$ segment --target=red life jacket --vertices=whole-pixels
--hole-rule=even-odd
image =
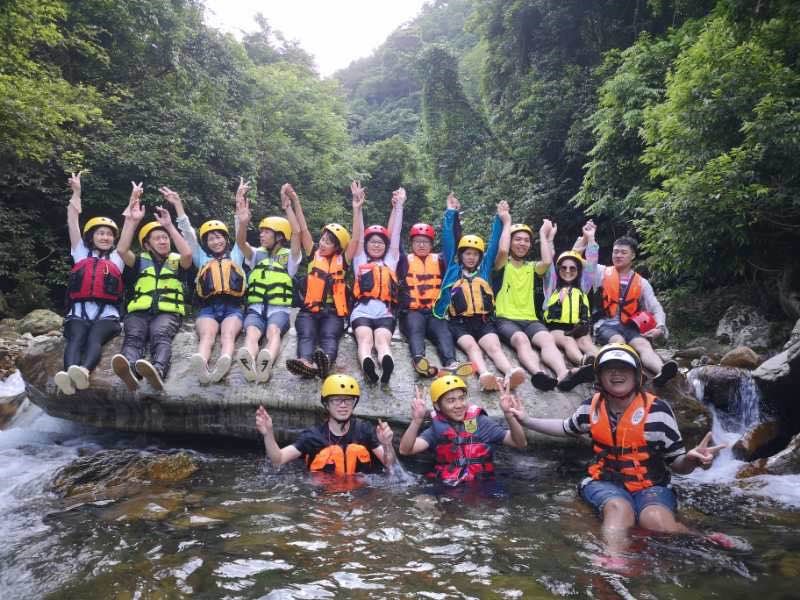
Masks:
[[[70,302],[92,301],[107,304],[118,304],[122,299],[124,288],[121,272],[113,262],[107,259],[94,256],[89,256],[75,263],[71,270],[68,282],[68,295]]]
[[[436,434],[437,439],[444,439],[448,441],[438,443],[435,449],[436,459],[435,472],[429,473],[428,477],[437,477],[445,482],[455,484],[461,481],[473,481],[478,479],[491,477],[494,471],[492,460],[492,450],[489,445],[482,442],[474,441],[473,436],[475,430],[471,433],[465,429],[459,433],[445,417],[437,412],[433,417],[432,426]],[[476,423],[479,415],[487,415],[483,409],[475,405],[469,405],[465,417],[465,422],[474,419]]]
[[[596,393],[592,399],[590,410],[590,429],[595,457],[588,469],[589,475],[594,479],[622,483],[629,492],[636,492],[658,484],[662,484],[668,475],[662,459],[658,456],[651,456],[645,437],[645,424],[652,405],[656,398],[648,393],[639,393],[620,417],[616,429],[612,430],[605,402],[600,393]]]

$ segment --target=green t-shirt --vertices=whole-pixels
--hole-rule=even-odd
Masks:
[[[513,320],[539,320],[534,301],[534,274],[543,275],[546,271],[546,267],[539,262],[528,261],[517,267],[509,260],[502,270],[502,283],[496,294],[495,303],[495,312],[497,317]]]

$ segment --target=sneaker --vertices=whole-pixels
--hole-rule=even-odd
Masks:
[[[197,353],[191,356],[189,360],[191,370],[196,373],[198,379],[201,384],[208,384],[210,381],[210,375],[206,361],[201,354]]]
[[[311,378],[319,376],[319,369],[315,366],[308,365],[300,359],[288,359],[286,362],[286,366],[290,373],[305,378]]]
[[[362,368],[364,372],[366,379],[371,383],[376,383],[379,378],[376,371],[376,367],[375,363],[371,357],[365,357],[362,362]]]
[[[542,370],[533,374],[531,378],[533,386],[539,390],[544,391],[552,391],[556,386],[559,381]]]
[[[325,379],[330,374],[331,368],[331,362],[329,357],[322,349],[318,349],[313,352],[312,358],[318,368],[320,378]]]
[[[450,374],[456,375],[462,378],[466,378],[472,375],[475,371],[471,362],[453,362],[448,366],[441,369],[439,375]]]
[[[249,351],[246,347],[242,347],[237,351],[236,358],[237,362],[241,368],[241,369],[247,382],[252,382],[256,381],[256,370],[252,354]]]
[[[127,358],[121,354],[115,354],[111,360],[112,371],[124,382],[129,391],[136,391],[140,385],[135,375]]]
[[[162,376],[154,365],[145,359],[138,359],[135,364],[136,371],[155,389],[159,391],[163,391],[164,387]]]
[[[381,368],[382,370],[380,380],[382,384],[387,384],[389,381],[392,374],[394,367],[393,357],[387,354],[382,357],[381,362]]]
[[[90,384],[89,378],[90,374],[88,370],[84,367],[76,365],[71,365],[67,370],[67,372],[74,385],[77,390],[83,390],[88,388]]]
[[[270,379],[273,363],[271,355],[268,349],[264,348],[259,351],[256,360],[256,364],[255,368],[256,372],[256,381],[261,382],[266,382]]]
[[[438,370],[431,366],[429,362],[425,356],[419,356],[414,359],[414,368],[417,373],[423,377],[432,377],[438,374]]]
[[[232,361],[230,355],[222,354],[217,360],[213,369],[210,374],[210,382],[219,382],[226,376],[230,368]]]
[[[523,383],[527,379],[526,374],[524,370],[520,367],[516,367],[507,375],[508,385],[510,390],[514,389]]]
[[[69,375],[66,371],[60,371],[55,374],[54,378],[54,382],[60,391],[65,395],[73,395],[76,391],[72,381]]]
[[[499,389],[497,378],[493,373],[487,371],[483,373],[479,376],[479,382],[481,391],[495,391]]]
[[[653,378],[653,384],[657,386],[663,386],[673,377],[678,373],[678,365],[674,360],[670,360],[663,364],[660,373]]]

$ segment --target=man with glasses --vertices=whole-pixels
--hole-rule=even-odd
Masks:
[[[388,424],[380,420],[374,429],[368,422],[354,418],[353,413],[360,396],[360,387],[355,379],[345,374],[334,374],[327,377],[322,385],[320,401],[327,412],[326,422],[302,432],[295,442],[282,448],[278,446],[274,433],[272,419],[262,405],[257,409],[255,419],[257,429],[263,438],[267,456],[275,467],[303,457],[310,471],[330,473],[338,475],[351,475],[357,473],[370,473],[380,469],[380,464],[389,469],[396,461],[392,443],[393,433]]]

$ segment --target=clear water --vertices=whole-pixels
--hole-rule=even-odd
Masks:
[[[598,520],[574,493],[588,456],[585,449],[502,453],[499,486],[436,495],[420,475],[368,478],[356,489],[345,490],[311,480],[299,465],[275,472],[255,445],[190,447],[200,460],[200,469],[191,479],[162,488],[144,488],[120,498],[72,507],[46,490],[54,471],[76,458],[79,448],[187,447],[180,442],[92,431],[49,417],[29,407],[11,430],[0,432],[0,585],[3,598],[442,598],[751,598],[796,598],[800,562],[800,485],[795,477],[756,478],[744,486],[734,482],[723,461],[719,469],[677,480],[683,520],[703,531],[721,531],[745,539],[752,549],[722,550],[695,538],[636,535],[624,559],[609,563],[601,542]]]

